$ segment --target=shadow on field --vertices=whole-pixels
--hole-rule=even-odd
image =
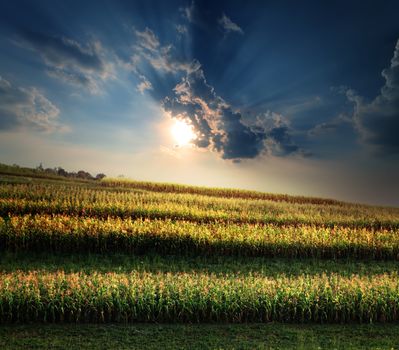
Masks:
[[[0,255],[0,271],[7,272],[18,270],[26,271],[39,270],[51,272],[62,270],[66,272],[83,272],[87,273],[98,272],[104,273],[108,272],[125,273],[133,271],[174,273],[185,272],[224,274],[246,274],[250,273],[267,277],[275,277],[279,275],[291,276],[328,274],[333,273],[345,276],[357,275],[370,276],[386,273],[397,273],[399,269],[397,262],[391,261],[380,261],[338,260],[296,259],[249,257],[214,256],[210,257],[196,256],[188,257],[172,255],[167,256],[154,254],[137,256],[121,254],[74,254],[70,255],[62,254],[34,253],[23,254],[6,252]]]

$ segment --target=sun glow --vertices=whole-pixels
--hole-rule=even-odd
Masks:
[[[171,132],[176,142],[176,145],[180,147],[185,146],[191,143],[191,141],[195,139],[196,135],[193,129],[193,126],[188,123],[184,120],[174,119],[174,122],[171,128]]]

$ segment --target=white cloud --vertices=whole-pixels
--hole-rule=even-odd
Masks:
[[[177,24],[176,27],[175,25],[176,30],[180,36],[188,34],[188,29],[186,25]]]
[[[137,91],[138,91],[142,94],[147,90],[152,90],[153,88],[151,83],[144,75],[140,75],[141,82],[137,85]]]
[[[10,130],[25,127],[45,132],[64,131],[68,128],[59,123],[58,119],[60,110],[40,92],[35,88],[26,88],[16,87],[0,76],[0,130]]]
[[[135,52],[132,56],[132,61],[134,57],[135,67],[135,72],[140,61],[143,59],[149,63],[156,70],[170,73],[187,72],[191,72],[196,70],[201,66],[197,60],[187,61],[176,57],[173,45],[166,45],[162,46],[158,38],[153,31],[146,27],[143,32],[135,31],[138,40],[137,44],[134,48]]]
[[[152,30],[150,30],[147,26],[144,31],[141,32],[137,30],[135,30],[135,34],[138,40],[138,44],[142,47],[150,51],[154,51],[157,50],[160,45],[159,40]]]
[[[225,33],[235,32],[237,33],[244,34],[244,31],[235,23],[228,17],[224,14],[223,14],[221,18],[218,21],[218,22],[221,26],[224,29]]]
[[[195,5],[194,1],[192,1],[190,6],[183,7],[179,8],[179,10],[181,13],[183,18],[187,19],[189,22],[193,23],[194,21],[194,17]]]

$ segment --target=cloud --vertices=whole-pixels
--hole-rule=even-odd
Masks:
[[[200,62],[195,59],[188,61],[177,56],[172,45],[162,45],[155,33],[148,28],[141,32],[135,31],[137,40],[133,55],[135,63],[134,73],[142,80],[138,87],[141,92],[150,86],[154,91],[155,96],[166,96],[159,93],[160,87],[143,78],[141,71],[144,63],[149,64],[157,71],[170,73],[176,75],[178,82],[171,93],[163,99],[162,108],[174,118],[188,120],[192,125],[197,137],[193,142],[198,147],[214,151],[220,154],[222,158],[236,161],[258,157],[263,153],[273,154],[283,156],[300,152],[299,147],[294,144],[291,138],[291,128],[283,116],[270,112],[260,115],[254,120],[243,117],[240,111],[235,110],[215,92],[214,88],[208,84],[201,66]]]
[[[364,98],[357,94],[354,90],[346,89],[346,98],[354,104],[353,122],[355,127],[361,138],[362,142],[373,147],[378,151],[387,154],[399,154],[399,139],[398,135],[399,125],[399,39],[395,46],[394,54],[389,67],[383,70],[382,75],[385,80],[385,84],[381,89],[380,93],[374,100],[369,103],[365,102]]]
[[[215,93],[214,88],[207,83],[202,68],[188,73],[174,89],[174,96],[166,97],[163,102],[163,109],[174,118],[185,119],[192,124],[197,136],[194,142],[197,147],[210,149],[221,154],[222,158],[238,161],[242,159],[256,158],[264,152],[272,153],[278,155],[288,155],[296,152],[300,149],[293,143],[289,134],[290,130],[288,123],[282,116],[270,112],[257,116],[256,121],[244,120],[240,112],[235,110],[219,96]]]
[[[20,32],[17,44],[25,48],[31,49],[40,55],[47,67],[47,72],[49,76],[59,79],[67,83],[82,87],[94,94],[101,92],[101,83],[112,76],[112,72],[113,68],[112,64],[107,62],[105,56],[105,51],[97,40],[83,46],[79,43],[73,40],[64,37],[52,36],[36,32],[24,30]]]
[[[176,30],[180,36],[186,35],[188,33],[188,29],[186,25],[177,24],[176,27],[175,25]]]
[[[318,124],[308,131],[308,135],[311,136],[317,136],[335,132],[344,124],[348,124],[352,125],[353,121],[351,117],[341,113],[336,117],[329,121]]]
[[[259,130],[263,132],[267,138],[265,141],[265,147],[266,153],[281,156],[286,156],[291,154],[298,153],[305,155],[306,153],[297,146],[293,141],[291,135],[293,131],[287,118],[280,114],[270,111],[268,111],[260,115],[256,116],[256,121],[249,126],[254,130]]]
[[[180,72],[191,72],[196,70],[201,66],[197,60],[187,61],[179,57],[174,50],[173,45],[161,45],[158,38],[150,28],[145,28],[145,30],[141,32],[136,30],[135,32],[137,40],[137,42],[134,48],[134,53],[132,57],[135,59],[135,71],[137,67],[142,59],[149,63],[155,70],[174,74]]]
[[[137,85],[137,91],[138,91],[142,94],[147,90],[152,90],[153,88],[151,83],[144,75],[140,75],[141,82]]]
[[[0,130],[11,130],[24,127],[32,128],[39,131],[50,132],[58,130],[58,131],[67,129],[57,121],[60,112],[58,108],[35,88],[28,89],[19,87],[15,87],[9,82],[0,76]]]
[[[100,89],[95,79],[93,79],[86,75],[76,71],[59,69],[54,68],[47,70],[47,74],[51,77],[55,78],[72,85],[81,86],[88,89],[91,93],[95,94],[99,92]]]
[[[189,22],[194,23],[195,21],[194,17],[195,13],[195,4],[193,0],[189,6],[179,8],[179,10],[183,18],[187,19]]]
[[[139,42],[140,46],[150,51],[156,51],[160,45],[159,39],[157,37],[150,29],[146,27],[144,31],[141,32],[137,30],[135,30],[135,34]]]
[[[244,34],[244,31],[235,23],[228,17],[224,14],[223,14],[221,18],[218,21],[218,22],[225,32],[227,34],[231,32],[235,32],[237,33]]]

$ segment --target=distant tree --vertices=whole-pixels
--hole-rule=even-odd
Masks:
[[[55,169],[50,168],[46,168],[44,171],[45,173],[52,174],[56,174],[56,173]]]
[[[62,167],[58,167],[57,170],[56,169],[58,175],[61,176],[67,177],[68,176],[68,172],[63,169]]]
[[[101,180],[106,177],[106,175],[102,173],[100,173],[96,175],[95,179],[97,180]]]
[[[16,171],[21,174],[34,174],[42,176],[46,174],[56,175],[65,177],[70,178],[76,178],[90,180],[101,180],[107,176],[103,173],[99,173],[94,177],[88,172],[84,170],[80,170],[77,172],[72,172],[74,171],[69,172],[60,166],[52,168],[44,168],[42,162],[34,168],[30,168],[22,167],[14,163],[12,166],[0,163],[0,172],[4,171],[2,172],[9,171],[7,172]],[[125,175],[120,175],[119,177],[123,178]]]
[[[86,179],[93,179],[92,175],[89,173],[83,170],[79,170],[77,173],[77,177],[79,178]]]

